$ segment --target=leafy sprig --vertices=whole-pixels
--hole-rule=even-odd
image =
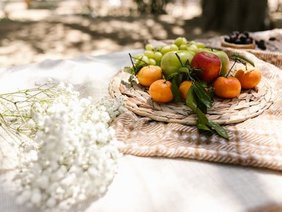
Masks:
[[[202,86],[199,90],[200,83],[196,82],[194,82],[190,88],[188,92],[186,100],[186,104],[197,116],[197,123],[196,125],[199,130],[203,132],[214,133],[215,133],[222,137],[226,139],[230,139],[229,138],[228,134],[225,129],[218,124],[208,119],[204,112],[200,109],[199,104],[201,104],[208,108],[210,108],[212,103],[212,100],[209,95],[206,95],[205,90],[203,93]],[[198,97],[201,96],[201,98]]]
[[[254,68],[255,66],[254,62],[249,59],[246,57],[238,53],[235,53],[231,55],[230,58],[231,59],[235,62],[234,63],[230,69],[230,71],[237,62],[238,62],[244,65],[245,65],[245,66],[247,70],[247,64],[249,64],[253,66]]]
[[[141,69],[143,67],[147,65],[149,65],[143,58],[143,56],[139,57],[133,57],[129,52],[129,55],[132,66],[130,70],[130,73],[134,75],[136,75]]]
[[[218,124],[208,119],[205,113],[207,113],[207,109],[211,108],[214,101],[213,96],[213,91],[211,87],[206,83],[198,80],[197,76],[199,71],[194,69],[189,65],[187,60],[184,65],[176,52],[176,55],[181,65],[180,71],[173,73],[170,77],[172,84],[172,90],[174,97],[174,101],[180,101],[180,93],[178,88],[184,77],[188,80],[192,81],[192,85],[189,90],[186,99],[185,103],[197,116],[197,123],[196,125],[200,132],[207,132],[212,134],[215,133],[224,138],[229,139],[228,134],[224,128]]]

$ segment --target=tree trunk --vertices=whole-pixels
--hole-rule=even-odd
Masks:
[[[267,29],[269,27],[267,21],[269,21],[268,10],[268,4],[267,0],[213,0],[202,0],[202,16],[204,25],[204,29],[208,30],[231,31],[237,30],[240,31],[258,31]]]

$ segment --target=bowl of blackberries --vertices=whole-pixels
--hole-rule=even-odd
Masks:
[[[254,49],[256,48],[256,44],[254,38],[251,37],[249,33],[250,32],[243,32],[235,31],[231,33],[223,38],[221,45],[224,47],[228,47],[242,49]]]

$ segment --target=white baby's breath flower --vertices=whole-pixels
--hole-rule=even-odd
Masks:
[[[79,99],[79,93],[73,90],[71,85],[60,84],[57,89],[62,94],[55,98],[52,104],[36,103],[31,108],[32,119],[36,126],[37,130],[34,136],[35,144],[26,144],[22,145],[23,154],[16,179],[19,190],[17,199],[17,203],[25,205],[36,206],[42,210],[51,211],[68,211],[76,204],[89,198],[98,198],[106,191],[114,176],[116,171],[117,159],[120,155],[117,148],[113,129],[109,127],[109,122],[121,112],[122,100],[115,101],[110,99],[104,99],[93,105],[91,98],[83,99]]]

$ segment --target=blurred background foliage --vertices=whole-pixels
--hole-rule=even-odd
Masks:
[[[190,40],[197,38],[207,38],[228,33],[234,30],[258,31],[282,27],[282,0],[0,0],[0,67],[11,66],[41,61],[47,59],[62,59],[76,57],[80,55],[95,55],[124,50],[129,51],[134,48],[142,48],[148,39],[173,39],[179,36],[183,36]]]

